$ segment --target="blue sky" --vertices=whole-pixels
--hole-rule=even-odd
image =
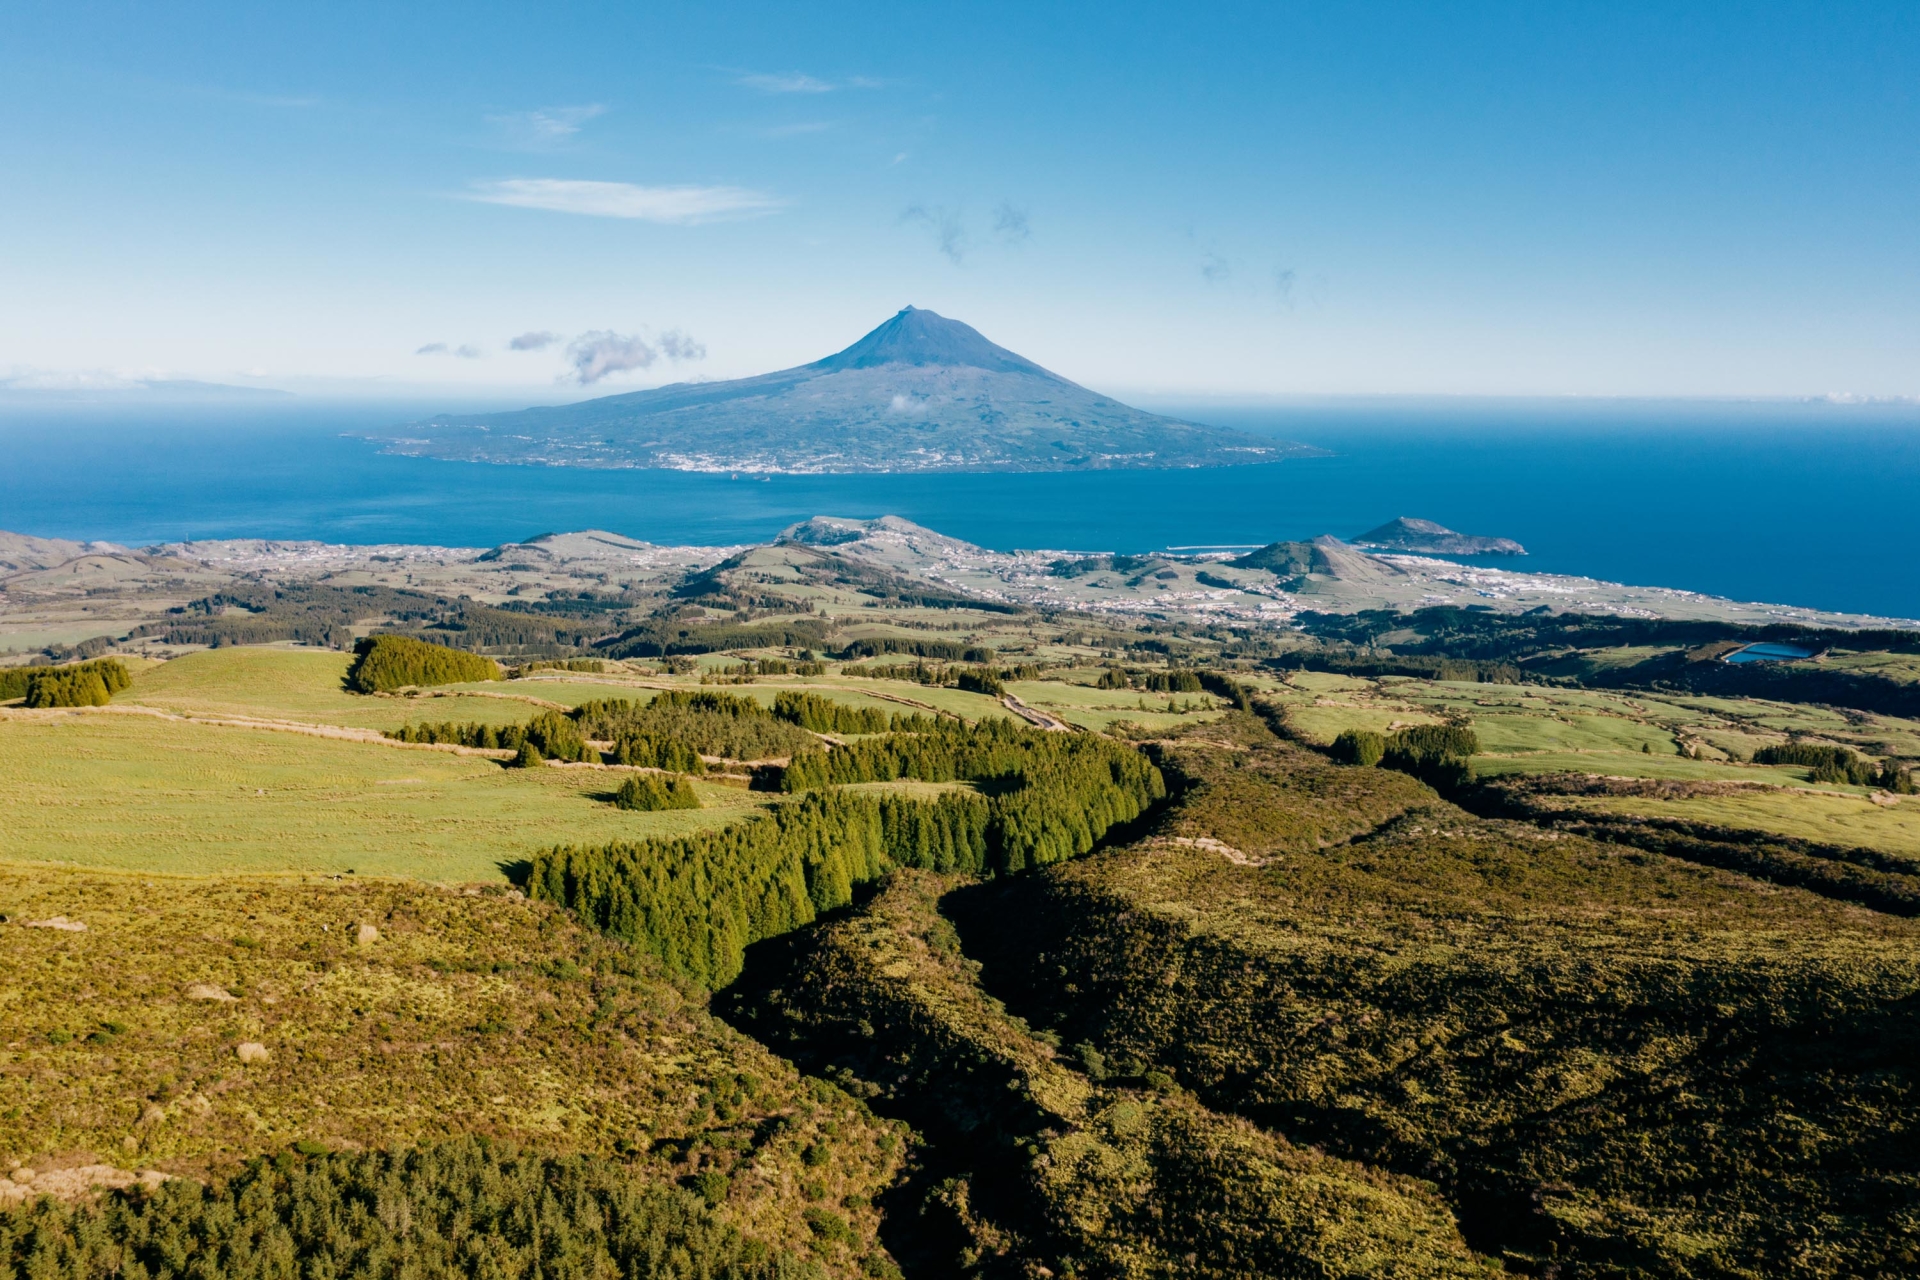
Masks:
[[[935,5],[8,5],[0,11],[0,374],[24,386],[154,375],[370,394],[428,387],[518,390],[545,399],[786,367],[838,349],[908,302],[967,320],[995,340],[1100,390],[1146,394],[1429,393],[1656,395],[1920,395],[1920,5],[1904,4]]]

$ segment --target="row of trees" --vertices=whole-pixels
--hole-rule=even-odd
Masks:
[[[1880,787],[1901,794],[1914,794],[1916,786],[1912,773],[1899,762],[1891,759],[1878,764],[1845,747],[1794,741],[1760,748],[1752,757],[1755,763],[1771,765],[1796,765],[1810,768],[1812,780],[1818,782]]]
[[[612,762],[689,773],[705,771],[704,756],[744,760],[788,756],[817,747],[816,733],[868,734],[919,731],[936,723],[932,718],[847,706],[804,691],[782,691],[771,710],[751,698],[705,689],[662,691],[650,701],[615,699],[591,701],[569,712],[543,711],[526,725],[490,725],[473,721],[410,725],[386,734],[396,740],[516,751],[530,742],[543,757],[570,761],[595,759],[587,740],[610,741]]]
[[[1165,793],[1162,777],[1144,756],[1106,739],[1034,732],[992,720],[979,726],[935,727],[799,757],[789,780],[856,781],[907,777],[933,781],[970,780],[983,784],[980,791],[953,791],[931,801],[822,786],[764,816],[711,833],[598,847],[561,847],[535,857],[530,878],[531,894],[564,904],[604,930],[657,954],[670,966],[707,986],[722,986],[739,973],[745,946],[811,922],[820,912],[849,904],[855,887],[902,865],[977,875],[1004,875],[1084,854],[1117,823],[1131,821]]]
[[[942,661],[989,664],[995,659],[994,649],[986,646],[971,645],[958,641],[909,637],[880,637],[852,641],[833,656],[845,660],[898,654]]]
[[[607,672],[608,666],[605,660],[593,658],[571,658],[569,659],[537,660],[515,666],[507,673],[509,679],[518,679],[539,671],[550,670],[598,674]]]
[[[448,722],[413,725],[384,732],[386,737],[402,742],[456,745],[483,749],[519,751],[531,747],[537,760],[586,761],[596,759],[596,753],[588,746],[574,715],[549,709],[538,714],[525,725],[493,725],[476,722]]]
[[[1129,689],[1136,688],[1157,693],[1196,693],[1205,691],[1206,686],[1200,673],[1189,669],[1175,668],[1162,671],[1135,671],[1119,667],[1109,667],[1103,670],[1094,687],[1105,689]]]
[[[355,692],[367,694],[405,688],[502,679],[504,674],[499,664],[491,658],[402,635],[380,634],[361,639],[355,646],[355,659],[347,674],[347,686]]]
[[[131,686],[130,673],[119,659],[108,658],[59,667],[17,667],[0,669],[0,701],[23,698],[27,707],[42,708],[107,705],[113,695]]]

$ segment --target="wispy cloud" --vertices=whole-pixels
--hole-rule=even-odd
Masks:
[[[706,358],[706,347],[678,328],[664,332],[653,344],[640,335],[624,335],[611,331],[593,331],[583,334],[568,345],[567,356],[573,367],[575,380],[581,385],[591,385],[612,374],[649,368],[663,357],[675,363]]]
[[[687,225],[716,219],[768,213],[783,203],[761,192],[731,186],[646,186],[617,182],[528,178],[474,183],[464,197],[478,202],[583,215]]]
[[[676,328],[667,331],[659,336],[659,349],[671,360],[678,362],[704,359],[708,353],[705,346],[680,329]]]
[[[545,107],[528,111],[487,116],[488,123],[496,127],[509,145],[537,149],[559,145],[578,133],[585,123],[605,113],[606,107],[602,104]]]
[[[735,83],[764,93],[777,94],[821,94],[833,92],[839,87],[831,82],[798,72],[776,73],[761,73],[743,72],[736,75]]]
[[[1272,272],[1272,282],[1275,295],[1280,305],[1290,310],[1294,307],[1294,290],[1296,282],[1296,273],[1293,269],[1276,266]]]
[[[965,225],[959,213],[943,205],[926,205],[917,203],[907,207],[900,216],[901,223],[921,225],[930,231],[940,252],[956,265],[962,264],[971,244]]]
[[[993,231],[995,236],[1004,243],[1012,244],[1026,241],[1032,236],[1027,212],[1004,200],[996,209],[993,216]]]
[[[845,90],[874,90],[886,87],[886,82],[877,78],[862,76],[851,76],[835,81],[796,71],[770,73],[739,70],[730,70],[734,83],[742,87],[769,94],[821,95]]]
[[[1217,253],[1209,252],[1204,255],[1199,270],[1202,277],[1210,284],[1218,284],[1227,280],[1233,275],[1233,268],[1229,261]]]
[[[550,331],[529,331],[514,337],[507,344],[509,350],[518,351],[541,351],[561,340],[559,335]]]
[[[437,355],[448,355],[464,359],[479,359],[484,353],[479,347],[469,344],[463,344],[453,348],[444,342],[434,342],[422,346],[415,351],[416,356]]]

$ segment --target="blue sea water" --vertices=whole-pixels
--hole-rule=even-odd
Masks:
[[[1224,469],[1020,475],[742,476],[497,466],[392,457],[353,435],[422,416],[417,406],[278,403],[209,407],[10,406],[0,411],[0,530],[137,544],[188,538],[259,537],[486,546],[546,531],[599,527],[654,542],[723,544],[762,540],[807,515],[871,516],[891,513],[988,547],[1127,551],[1242,544],[1331,533],[1348,538],[1398,515],[1429,518],[1466,533],[1517,538],[1532,554],[1483,563],[1698,590],[1732,597],[1910,618],[1920,615],[1920,409],[1915,406],[1696,402],[1413,402],[1378,400],[1243,407],[1153,405],[1161,411],[1316,443],[1330,456]]]

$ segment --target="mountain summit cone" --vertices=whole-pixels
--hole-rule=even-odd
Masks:
[[[1232,465],[1320,453],[1310,446],[1147,413],[1091,391],[993,343],[967,324],[909,306],[845,349],[807,365],[728,382],[676,384],[565,405],[488,415],[446,416],[408,425],[386,440],[389,452],[478,461],[619,468],[642,467],[703,471],[841,473],[927,471],[1044,471]]]

